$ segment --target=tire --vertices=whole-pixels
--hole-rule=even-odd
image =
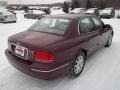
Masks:
[[[34,16],[30,19],[36,19],[36,16]]]
[[[115,11],[113,14],[113,19],[115,16]]]
[[[84,68],[85,64],[85,58],[86,58],[84,53],[82,52],[78,55],[77,56],[73,62],[72,66],[71,67],[71,73],[72,77],[77,78],[82,72]]]
[[[24,18],[26,18],[26,15],[24,15]]]
[[[36,16],[32,19],[38,19],[38,17]]]
[[[18,21],[13,21],[15,23]]]
[[[113,35],[111,34],[108,40],[106,45],[104,46],[106,47],[110,47],[112,43],[112,41]]]
[[[5,23],[4,19],[1,19],[1,23]]]
[[[98,16],[99,20],[101,18],[99,14]]]
[[[36,16],[36,19],[39,20],[39,17]]]

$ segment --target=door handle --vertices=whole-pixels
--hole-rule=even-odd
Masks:
[[[101,30],[100,35],[103,35],[104,32],[102,31]]]
[[[91,40],[89,39],[86,41],[89,42]]]

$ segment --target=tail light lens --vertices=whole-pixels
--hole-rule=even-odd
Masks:
[[[8,18],[6,15],[5,18]]]
[[[46,63],[49,63],[54,61],[55,60],[55,56],[51,53],[45,52],[35,52],[35,61]]]

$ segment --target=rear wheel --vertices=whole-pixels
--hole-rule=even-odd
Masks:
[[[1,19],[1,23],[5,23],[4,19]]]
[[[39,17],[36,16],[36,19],[39,20]]]
[[[113,19],[115,16],[115,12],[113,12]]]
[[[71,72],[72,76],[76,78],[77,77],[81,74],[84,68],[85,64],[85,55],[82,51],[76,58],[72,65],[71,70]]]
[[[15,23],[18,21],[13,21]]]
[[[110,47],[112,43],[113,35],[111,34],[108,40],[106,45],[104,46],[106,47]]]

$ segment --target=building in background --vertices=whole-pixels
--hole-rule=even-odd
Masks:
[[[64,1],[68,1],[66,2],[70,5],[68,6],[72,6],[72,2],[71,4],[72,1],[77,1],[79,3],[79,7],[84,8],[93,8],[97,7],[97,8],[101,7],[105,8],[110,7],[114,7],[112,8],[119,9],[120,7],[120,0],[66,0]],[[47,4],[39,4],[41,3],[35,4],[30,3],[32,4],[24,4],[18,3],[20,4],[9,4],[9,6],[14,6],[12,7],[16,6],[14,7],[28,6],[35,6],[33,7],[39,6],[37,7],[43,6],[41,7],[46,6],[44,7],[48,6],[46,7],[60,6],[62,7],[63,5],[63,3],[59,3]],[[0,1],[0,6],[7,6],[8,3],[4,1]]]
[[[7,1],[0,1],[0,7],[5,7],[9,4],[8,3]]]
[[[102,6],[107,7],[112,7],[117,9],[120,8],[120,0],[90,0],[90,1],[92,5],[92,6],[99,5],[101,4]],[[99,3],[96,3],[97,2]]]
[[[95,6],[101,4],[105,7],[112,7],[117,9],[120,8],[120,0],[77,0],[79,3],[80,7],[86,8],[89,1],[89,4],[91,4],[91,7],[97,7]],[[73,1],[71,0],[70,0],[71,2]]]

